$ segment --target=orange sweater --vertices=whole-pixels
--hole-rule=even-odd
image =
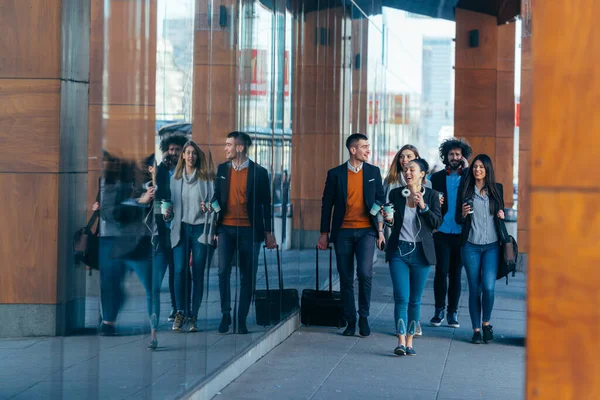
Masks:
[[[367,228],[372,227],[370,215],[366,207],[364,199],[363,182],[363,168],[358,173],[348,170],[348,192],[345,217],[341,229],[353,228],[354,229]]]
[[[232,168],[231,167],[230,176],[230,182],[229,195],[227,201],[227,207],[223,219],[222,224],[228,226],[242,226],[247,227],[251,226],[247,210],[247,204],[246,191],[247,187],[248,167],[238,171]]]

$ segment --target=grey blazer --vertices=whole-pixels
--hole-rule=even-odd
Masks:
[[[171,231],[170,235],[172,249],[179,243],[181,234],[181,228],[183,209],[182,192],[184,179],[177,179],[173,176],[170,181],[171,200],[173,207],[174,216],[171,222]],[[198,241],[203,244],[210,245],[214,245],[214,238],[216,230],[216,213],[214,212],[208,214],[206,223],[204,229],[204,233],[199,237]],[[214,187],[213,182],[209,182],[200,180],[198,181],[204,191],[206,191],[206,196],[202,196],[209,201],[213,196],[214,192],[213,187]]]

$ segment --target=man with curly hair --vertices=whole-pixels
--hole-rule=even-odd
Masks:
[[[467,172],[468,159],[472,154],[472,147],[463,139],[450,138],[442,142],[439,148],[439,156],[445,167],[431,176],[432,188],[443,194],[444,200],[442,206],[443,223],[434,235],[434,239],[437,263],[435,271],[434,282],[435,312],[430,322],[432,326],[440,326],[444,320],[444,314],[446,303],[446,293],[448,297],[447,318],[448,326],[456,328],[460,326],[458,320],[458,306],[461,290],[462,261],[461,256],[461,226],[456,223],[455,214],[458,191],[461,180]]]

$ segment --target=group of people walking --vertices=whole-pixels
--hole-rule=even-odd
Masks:
[[[494,337],[490,322],[494,299],[494,288],[500,253],[500,245],[497,232],[499,220],[504,219],[503,186],[496,182],[491,158],[484,154],[476,155],[470,167],[467,161],[473,152],[466,141],[454,138],[445,140],[439,147],[439,155],[446,168],[426,178],[430,167],[414,146],[404,145],[396,155],[383,183],[379,168],[367,163],[370,153],[368,138],[362,134],[352,134],[345,143],[350,156],[348,161],[328,172],[322,199],[321,232],[317,247],[323,251],[331,242],[335,248],[345,319],[348,325],[342,335],[355,336],[357,324],[360,336],[369,336],[370,330],[368,319],[369,314],[374,251],[376,247],[385,251],[385,259],[389,264],[394,296],[394,320],[398,343],[394,350],[396,355],[416,355],[412,338],[421,334],[420,323],[421,300],[430,269],[435,266],[434,290],[435,296],[435,312],[429,323],[438,328],[446,318],[450,327],[459,328],[458,307],[461,290],[461,272],[464,264],[469,286],[469,309],[473,331],[472,343],[490,343]],[[354,298],[354,262],[355,258],[358,283],[358,320]]]
[[[151,329],[151,339],[148,349],[153,350],[158,347],[157,331],[160,318],[160,292],[165,272],[169,269],[172,310],[169,320],[173,322],[172,330],[180,332],[186,328],[190,333],[199,331],[198,314],[203,296],[205,273],[217,247],[219,262],[218,275],[222,317],[218,330],[223,334],[228,333],[232,324],[230,279],[232,268],[232,258],[236,254],[241,278],[237,326],[237,334],[248,334],[246,321],[254,290],[260,244],[264,241],[269,249],[276,248],[277,243],[271,231],[271,202],[267,170],[248,158],[248,150],[252,143],[251,138],[244,132],[232,132],[227,137],[225,147],[226,162],[214,168],[211,154],[201,150],[198,145],[182,136],[171,136],[161,141],[162,162],[157,166],[154,153],[145,159],[143,173],[149,180],[138,189],[136,174],[139,170],[105,153],[105,176],[100,182],[99,200],[93,207],[100,212],[100,263],[102,316],[101,335],[114,335],[117,314],[124,301],[122,282],[126,269],[133,269],[144,286]]]
[[[336,254],[346,326],[343,335],[370,335],[369,317],[374,253],[376,248],[385,252],[394,291],[394,321],[398,342],[394,350],[396,355],[416,355],[412,338],[421,334],[420,317],[421,299],[430,270],[435,265],[435,310],[429,324],[439,327],[446,318],[449,326],[457,328],[462,266],[465,266],[469,287],[469,309],[473,331],[472,343],[490,343],[494,338],[490,322],[494,299],[494,287],[499,258],[498,221],[504,218],[503,186],[496,182],[490,156],[480,154],[467,164],[473,150],[464,140],[448,139],[439,146],[439,155],[446,168],[428,178],[429,166],[413,145],[404,145],[394,158],[384,181],[379,168],[368,163],[371,150],[367,136],[353,133],[346,142],[350,160],[328,172],[322,199],[321,232],[317,247],[323,251],[332,243]],[[204,277],[216,249],[218,253],[218,275],[222,317],[218,330],[222,334],[228,333],[232,324],[230,279],[233,259],[236,255],[241,280],[236,333],[248,334],[247,319],[254,292],[260,246],[263,241],[270,250],[278,246],[272,231],[271,194],[267,170],[248,158],[252,139],[244,132],[230,132],[225,143],[226,161],[215,169],[210,152],[206,153],[195,143],[175,134],[161,141],[162,162],[157,165],[154,154],[147,157],[142,169],[133,167],[105,153],[105,175],[100,181],[98,201],[93,208],[100,211],[100,265],[102,316],[101,334],[113,336],[118,312],[124,301],[122,282],[127,269],[133,269],[144,286],[151,329],[150,350],[158,348],[157,330],[160,318],[160,293],[164,276],[168,267],[172,310],[169,316],[173,331],[198,332],[198,314],[203,297]],[[358,282],[358,311],[354,299],[355,259]],[[138,174],[140,170],[146,182],[140,187]]]

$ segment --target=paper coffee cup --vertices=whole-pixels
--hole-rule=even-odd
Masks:
[[[171,202],[167,200],[163,200],[161,204],[161,213],[165,216],[168,210],[171,206]]]
[[[221,211],[221,208],[219,202],[216,200],[214,200],[211,204],[211,206],[214,212],[218,212],[217,213]]]
[[[389,203],[389,204],[384,205],[384,209],[385,213],[389,216],[393,216],[394,211],[394,207],[393,204]]]
[[[467,214],[473,214],[474,212],[474,200],[472,199],[467,199],[465,202],[470,208],[471,209],[469,213]]]
[[[379,212],[381,209],[381,204],[380,204],[377,202],[375,202],[372,206],[370,213],[372,216],[376,216]]]

